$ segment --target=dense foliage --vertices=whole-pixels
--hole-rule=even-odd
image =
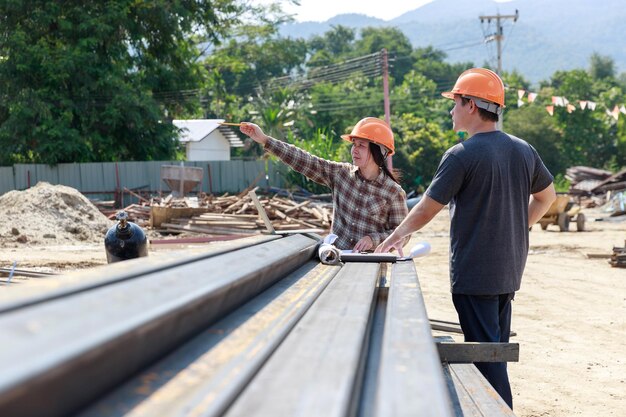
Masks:
[[[186,92],[198,89],[205,81],[204,69],[199,60],[202,48],[213,44],[228,33],[244,5],[231,0],[205,1],[136,0],[82,1],[12,0],[0,2],[0,144],[4,151],[0,157],[0,163],[31,162],[45,163],[132,160],[167,159],[174,156],[177,148],[174,128],[166,119],[168,114],[173,115],[192,110],[196,104],[187,100]]]
[[[439,95],[452,86],[458,74],[473,63],[448,63],[444,52],[431,48],[413,49],[405,34],[394,28],[366,28],[359,31],[339,25],[311,39],[278,37],[277,27],[284,17],[274,6],[262,10],[249,8],[250,2],[233,0],[205,1],[139,1],[133,0],[62,2],[14,0],[0,3],[0,144],[4,149],[0,163],[33,162],[53,163],[68,162],[171,159],[177,156],[176,132],[169,121],[173,118],[200,117],[255,121],[268,133],[330,159],[349,160],[349,145],[339,138],[364,116],[384,117],[381,48],[388,50],[391,121],[398,145],[393,167],[402,171],[406,191],[427,186],[445,149],[464,138],[451,130],[450,103]],[[571,165],[587,165],[614,170],[626,165],[626,118],[606,113],[626,103],[626,74],[616,74],[613,59],[595,54],[590,57],[589,68],[558,72],[533,89],[523,75],[516,72],[502,74],[508,87],[504,123],[505,131],[523,138],[535,146],[552,172],[560,175]],[[576,110],[556,106],[552,116],[545,110],[555,96],[566,97]],[[233,156],[258,158],[264,152],[251,142]],[[288,174],[291,183],[319,192],[323,190],[296,175]],[[518,90],[537,92],[537,98],[518,107]],[[579,100],[597,102],[596,111],[578,107]]]

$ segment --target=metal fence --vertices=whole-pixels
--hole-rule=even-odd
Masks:
[[[170,193],[169,187],[160,178],[161,165],[181,165],[181,161],[149,161],[144,162],[77,163],[52,165],[41,164],[17,164],[11,167],[0,167],[0,195],[12,190],[23,190],[43,181],[52,184],[60,184],[72,187],[92,198],[108,199],[119,195],[126,188],[134,191],[156,193]],[[282,163],[269,160],[245,161],[239,159],[229,161],[186,161],[183,166],[203,167],[203,177],[201,182],[193,191],[215,194],[240,192],[253,183],[263,188],[276,187],[282,188],[284,185],[283,174],[285,167]]]

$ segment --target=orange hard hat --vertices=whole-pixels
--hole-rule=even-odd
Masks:
[[[477,106],[485,109],[493,113],[499,114],[505,106],[505,98],[504,85],[500,77],[493,71],[483,68],[473,68],[463,72],[459,77],[451,91],[442,93],[442,96],[452,99],[457,95],[475,99],[483,99],[476,102]],[[498,104],[494,106],[492,103]]]
[[[392,156],[395,152],[393,132],[387,123],[380,119],[373,117],[367,117],[362,119],[355,125],[350,134],[340,136],[345,140],[352,142],[354,138],[366,140],[377,144],[384,148],[388,152],[382,152]]]

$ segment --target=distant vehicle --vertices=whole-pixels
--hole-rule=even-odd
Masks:
[[[553,224],[558,225],[560,232],[569,231],[570,222],[576,222],[576,231],[584,231],[585,225],[585,215],[581,212],[581,208],[569,195],[563,194],[559,194],[546,213],[538,222],[543,230],[546,230],[548,226]]]

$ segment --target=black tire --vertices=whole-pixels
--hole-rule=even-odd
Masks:
[[[558,216],[557,221],[559,228],[561,232],[570,230],[569,229],[569,225],[570,219],[567,213],[563,212],[565,213],[559,213]]]
[[[576,221],[577,231],[581,232],[585,230],[585,221],[586,219],[584,214],[583,213],[579,213],[576,218]]]

